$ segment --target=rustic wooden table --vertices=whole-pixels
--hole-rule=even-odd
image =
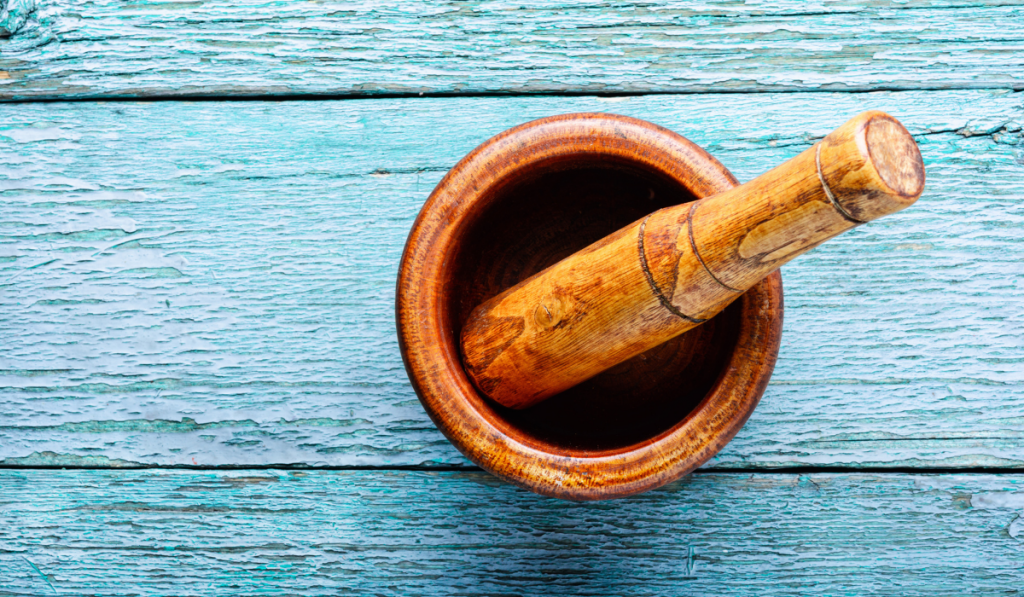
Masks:
[[[313,1],[0,0],[0,119],[0,595],[394,595],[1017,594],[1024,586],[1024,93],[1024,2],[1008,0],[600,2]],[[395,270],[410,223],[435,183],[468,151],[496,132],[537,117],[575,111],[613,111],[665,125],[708,149],[743,181],[795,155],[854,114],[875,107],[901,118],[920,144],[929,177],[925,194],[915,207],[847,234],[783,268],[787,310],[780,362],[760,407],[726,451],[688,479],[635,498],[586,505],[551,500],[502,484],[463,459],[431,424],[411,390],[398,353],[393,312]]]

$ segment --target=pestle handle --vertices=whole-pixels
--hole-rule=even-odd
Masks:
[[[860,114],[793,159],[747,183],[705,199],[662,209],[587,247],[481,304],[470,315],[461,333],[463,360],[467,372],[479,390],[504,406],[522,409],[586,380],[708,320],[760,280],[800,254],[853,227],[908,207],[922,194],[925,175],[920,153],[911,136],[899,122],[881,111]]]

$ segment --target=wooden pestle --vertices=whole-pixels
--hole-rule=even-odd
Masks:
[[[526,408],[685,332],[717,314],[754,284],[792,259],[855,226],[908,207],[922,194],[925,175],[920,153],[911,136],[898,121],[881,111],[868,111],[857,116],[796,157],[745,184],[701,200],[662,209],[585,248],[476,307],[462,330],[463,363],[477,389],[504,406]]]

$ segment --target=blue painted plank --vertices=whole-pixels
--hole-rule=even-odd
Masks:
[[[428,193],[448,168],[486,137],[534,117],[579,110],[606,110],[641,117],[677,130],[707,148],[744,180],[790,158],[859,110],[885,108],[905,121],[920,142],[929,175],[926,194],[913,208],[845,235],[784,267],[786,320],[779,364],[765,398],[743,431],[709,466],[1024,466],[1024,222],[1021,94],[992,90],[855,94],[768,94],[618,98],[508,98],[369,100],[320,102],[80,103],[0,106],[0,346],[0,459],[8,465],[202,465],[294,463],[331,466],[467,464],[430,423],[409,386],[399,357],[392,318],[396,267],[408,229]]]
[[[342,4],[311,1],[213,0],[186,2],[158,0],[2,0],[0,18],[0,99],[335,94],[537,92],[664,92],[980,88],[1024,86],[1024,11],[1020,0],[878,0],[758,1],[727,0],[622,2],[541,0],[514,3],[422,0],[350,1]]]
[[[221,595],[715,595],[1013,595],[1024,583],[1021,554],[1024,537],[1024,478],[1020,475],[777,475],[701,474],[641,496],[611,502],[576,504],[543,498],[504,484],[484,473],[362,472],[9,471],[0,471],[0,596],[53,594],[214,596]]]

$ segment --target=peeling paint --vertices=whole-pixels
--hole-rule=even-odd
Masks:
[[[848,91],[1024,87],[1024,53],[1020,49],[1022,16],[1015,2],[973,0],[897,3],[884,1],[815,3],[814,9],[784,1],[771,2],[609,3],[595,1],[522,3],[513,10],[501,3],[476,3],[470,9],[457,0],[384,0],[347,2],[343,11],[330,4],[307,2],[263,5],[256,13],[245,2],[135,2],[129,11],[118,1],[50,0],[36,10],[34,0],[10,0],[11,11],[0,16],[0,32],[9,38],[0,48],[0,70],[11,75],[0,87],[0,98],[50,98],[339,95],[591,92],[595,93],[815,91]]]
[[[1008,131],[1024,119],[1022,94],[995,90],[832,94],[645,95],[615,104],[589,97],[380,99],[354,102],[143,102],[20,104],[4,130],[54,130],[65,138],[22,143],[0,135],[0,176],[7,224],[0,231],[0,284],[0,328],[0,387],[5,405],[0,454],[11,462],[69,462],[101,456],[117,462],[167,466],[305,465],[318,466],[467,465],[425,415],[408,383],[395,341],[393,287],[403,242],[425,197],[450,166],[485,138],[527,120],[559,112],[614,110],[667,126],[706,148],[742,179],[749,179],[812,145],[846,116],[871,107],[895,113],[921,141],[929,178],[925,195],[911,210],[864,226],[785,267],[787,312],[781,354],[765,398],[740,434],[708,464],[709,468],[816,466],[1024,468],[1024,345],[1019,265],[1022,260],[1018,149],[995,141],[996,134],[964,136],[957,130]],[[178,177],[183,168],[202,174]]]
[[[1016,492],[1001,492],[982,494],[976,494],[971,496],[971,504],[972,508],[981,509],[1004,509],[1008,508],[1019,509],[1024,509],[1024,491],[1018,491]]]
[[[541,497],[499,481],[485,472],[305,471],[36,471],[0,471],[0,493],[5,524],[0,527],[0,545],[35,562],[62,594],[116,596],[137,592],[165,595],[316,595],[400,593],[416,595],[718,595],[724,587],[741,595],[838,595],[896,591],[908,595],[983,595],[1013,592],[1024,578],[1020,563],[1020,523],[991,510],[959,508],[944,491],[919,491],[917,481],[937,481],[977,496],[1013,493],[1024,475],[813,474],[813,482],[800,483],[795,475],[705,473],[636,497],[601,503],[573,503]],[[0,553],[0,586],[13,594],[42,595],[51,589],[27,565],[11,568]]]

